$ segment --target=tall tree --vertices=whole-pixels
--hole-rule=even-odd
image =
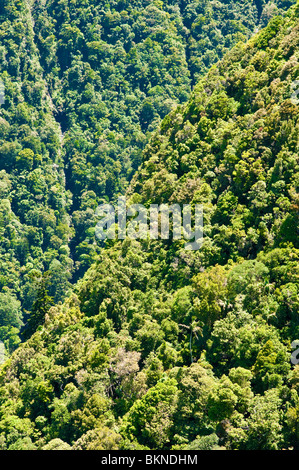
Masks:
[[[53,298],[49,294],[50,283],[49,278],[49,272],[44,272],[39,282],[37,289],[37,293],[36,298],[33,304],[29,319],[26,325],[23,333],[24,339],[29,338],[36,331],[38,327],[44,323],[45,317],[53,303]]]

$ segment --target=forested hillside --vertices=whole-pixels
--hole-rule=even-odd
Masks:
[[[295,1],[138,1],[60,0],[35,1],[31,0],[2,0],[0,7],[0,77],[5,87],[5,103],[0,108],[0,228],[0,298],[1,302],[0,337],[11,352],[19,343],[19,332],[47,286],[49,293],[48,304],[63,300],[74,281],[80,279],[100,251],[94,232],[96,207],[104,200],[115,200],[118,194],[123,194],[142,160],[142,154],[151,133],[175,106],[186,102],[195,83],[232,45],[247,39],[274,15],[287,9]]]
[[[3,330],[12,324],[16,330],[8,335],[12,343],[19,327],[7,315],[20,322],[20,300],[33,303],[27,338],[0,369],[0,449],[120,449],[211,449],[256,450],[298,449],[299,368],[291,363],[292,342],[299,338],[299,307],[298,178],[299,174],[298,97],[293,91],[298,79],[299,4],[292,6],[286,14],[270,18],[277,9],[290,6],[290,2],[118,2],[101,5],[97,1],[28,3],[21,23],[19,13],[25,5],[8,2],[0,13],[9,17],[11,29],[3,28],[3,61],[10,46],[14,58],[2,73],[8,97],[1,109],[3,135],[1,147],[3,205],[2,242],[2,288]],[[94,239],[94,210],[101,201],[112,199],[126,189],[130,203],[153,203],[203,204],[204,214],[204,242],[200,250],[185,251],[183,240],[109,240],[105,247],[87,247]],[[81,262],[72,290],[61,303],[73,262]],[[13,47],[26,20],[29,28],[24,39],[21,32],[19,49]],[[270,24],[244,43],[250,32],[262,26],[270,19]],[[35,274],[39,284],[36,296],[30,275]],[[31,46],[30,61],[23,60]],[[43,270],[51,271],[40,280]]]

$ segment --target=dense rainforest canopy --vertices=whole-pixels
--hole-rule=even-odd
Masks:
[[[4,0],[0,7],[0,76],[5,88],[5,102],[0,108],[0,334],[9,357],[0,370],[0,449],[248,449],[299,449],[299,368],[290,362],[293,341],[299,338],[299,300],[298,183],[299,171],[298,100],[294,91],[299,78],[299,4],[293,1],[122,1],[74,0],[18,1]],[[199,251],[186,251],[182,240],[110,240],[104,245],[95,239],[96,207],[125,193],[130,203],[155,204],[202,204],[204,213],[204,243]]]

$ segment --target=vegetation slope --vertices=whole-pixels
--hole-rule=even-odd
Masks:
[[[7,351],[12,352],[20,341],[19,332],[27,323],[46,282],[54,304],[64,299],[72,283],[80,279],[101,250],[93,233],[96,222],[95,210],[101,202],[115,199],[124,192],[142,160],[142,153],[151,133],[172,108],[187,101],[195,82],[234,44],[247,39],[273,16],[286,10],[294,1],[174,1],[125,0],[105,2],[98,0],[46,0],[2,0],[0,7],[0,77],[5,87],[5,102],[0,108],[0,300],[1,304],[0,339],[5,342]]]
[[[183,240],[110,240],[68,298],[43,312],[42,308],[48,301],[47,289],[40,290],[40,303],[35,304],[35,333],[15,351],[1,369],[0,416],[0,437],[2,449],[209,449],[260,450],[298,448],[299,368],[291,363],[291,344],[298,336],[298,277],[299,273],[298,218],[298,102],[293,83],[298,79],[299,7],[298,3],[284,16],[273,17],[268,26],[245,43],[239,43],[197,83],[187,103],[175,107],[163,120],[144,150],[142,164],[132,180],[127,193],[130,203],[159,204],[165,202],[202,204],[204,209],[204,243],[199,251],[185,251]]]

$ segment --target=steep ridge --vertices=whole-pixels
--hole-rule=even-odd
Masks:
[[[51,0],[46,2],[33,2],[32,13],[35,20],[36,43],[39,49],[41,62],[57,111],[55,115],[62,128],[64,139],[63,149],[65,162],[66,186],[73,196],[71,210],[74,232],[70,245],[75,267],[74,281],[81,277],[99,250],[94,238],[95,208],[102,199],[115,200],[119,194],[123,194],[141,161],[141,154],[148,140],[150,132],[156,129],[162,118],[177,104],[186,102],[197,79],[234,44],[249,37],[260,24],[265,24],[275,14],[289,7],[294,2],[264,2],[258,10],[255,2],[168,1],[164,2],[143,0],[127,1],[60,2]]]
[[[110,240],[66,301],[49,309],[35,333],[15,351],[0,371],[0,435],[2,449],[243,449],[252,450],[298,448],[298,421],[299,409],[298,366],[290,344],[298,338],[299,288],[298,205],[299,144],[298,135],[298,102],[294,88],[298,79],[299,3],[284,16],[272,18],[269,25],[245,44],[239,43],[197,83],[187,104],[179,106],[166,116],[146,147],[141,166],[133,178],[127,196],[129,203],[141,203],[147,207],[155,203],[202,204],[204,215],[204,241],[200,250],[188,251],[184,249],[184,240]]]
[[[2,308],[0,319],[0,340],[5,341],[7,350],[12,351],[20,341],[19,332],[28,321],[47,282],[49,295],[55,304],[66,297],[73,282],[81,278],[102,248],[95,237],[96,207],[103,201],[116,200],[119,194],[123,194],[142,160],[142,153],[151,133],[172,108],[187,101],[195,81],[235,43],[250,37],[254,30],[278,12],[285,10],[294,1],[263,2],[263,14],[259,21],[255,2],[209,1],[122,1],[78,0],[70,2],[66,0],[2,0],[0,7],[0,78],[5,84],[6,101],[0,108],[0,180],[1,184],[0,289]]]

